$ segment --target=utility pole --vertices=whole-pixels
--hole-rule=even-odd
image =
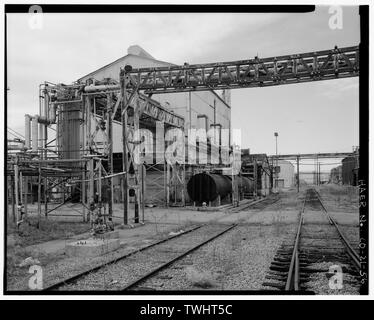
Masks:
[[[299,164],[300,156],[297,156],[297,191],[299,194],[300,184],[299,169]]]
[[[258,181],[257,172],[257,161],[258,160],[254,159],[253,166],[253,170],[254,186],[254,199],[257,199],[258,194],[257,193],[257,179]]]
[[[321,162],[319,162],[318,169],[318,183],[320,186],[321,182]]]

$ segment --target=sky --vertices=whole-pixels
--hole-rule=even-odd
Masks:
[[[24,134],[24,115],[38,113],[38,85],[44,81],[69,83],[90,72],[127,54],[127,48],[137,43],[157,59],[177,64],[187,62],[191,64],[250,59],[257,55],[261,58],[329,49],[336,45],[340,47],[358,45],[360,36],[358,7],[343,7],[343,29],[330,29],[328,6],[320,6],[312,13],[253,14],[247,13],[134,13],[43,14],[42,29],[32,29],[29,25],[29,16],[25,14],[7,14],[7,82],[8,89],[7,126]],[[232,119],[232,128],[242,129],[242,148],[250,148],[251,153],[275,154],[275,143],[274,132],[278,132],[278,150],[280,154],[328,152],[347,152],[359,143],[359,118],[358,77],[351,78],[262,88],[237,89],[231,91]]]

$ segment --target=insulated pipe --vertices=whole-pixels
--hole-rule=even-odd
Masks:
[[[31,141],[31,125],[30,123],[31,119],[30,115],[26,114],[25,117],[25,147],[26,149],[30,149]]]
[[[48,112],[49,98],[48,92],[45,88],[44,90],[44,115],[48,120],[49,116]]]
[[[36,114],[33,118],[32,116],[32,150],[33,152],[37,152],[38,148],[38,117]]]
[[[114,90],[118,90],[120,89],[120,85],[101,85],[93,86],[95,85],[84,86],[84,92],[90,92],[103,91]]]
[[[57,108],[56,103],[51,102],[50,107],[49,106],[50,98],[48,93],[45,89],[44,94],[44,110],[40,109],[43,114],[44,115],[40,114],[38,117],[38,122],[41,124],[48,125],[57,123],[56,122],[56,116],[57,118],[56,111]]]
[[[55,124],[56,122],[56,105],[55,103],[51,103],[51,106],[49,112],[49,124]]]
[[[47,158],[47,151],[48,133],[48,126],[47,124],[43,126],[44,128],[43,127],[44,134],[42,142],[42,147],[44,150],[44,157]],[[49,104],[49,96],[47,90],[48,89],[45,89],[44,92],[44,115],[49,121],[49,108],[48,110]],[[47,212],[47,208],[45,211]],[[47,203],[47,201],[44,202]],[[44,86],[46,87],[46,85]]]
[[[44,137],[44,124],[39,122],[38,120],[39,124],[39,135],[38,144],[40,149],[43,149],[44,145],[43,147]],[[38,118],[39,120],[39,117]]]

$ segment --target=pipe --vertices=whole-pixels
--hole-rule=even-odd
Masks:
[[[92,92],[103,91],[114,90],[118,90],[120,89],[120,85],[101,85],[93,86],[95,85],[84,86],[84,92],[88,92],[86,93]]]
[[[43,129],[44,129],[44,134],[42,142],[42,146],[44,150],[44,157],[47,158],[48,150],[47,152],[48,134],[48,125],[46,124]],[[49,121],[49,109],[48,111],[49,103],[49,96],[47,90],[48,89],[45,89],[44,92],[44,115]],[[47,202],[45,199],[45,203],[47,206]],[[45,211],[47,212],[47,207]],[[46,184],[46,179],[45,182]],[[44,86],[46,87],[46,85]]]
[[[55,103],[51,103],[51,106],[49,112],[49,124],[55,124],[56,122],[56,105]]]
[[[31,143],[31,125],[30,123],[31,119],[30,115],[26,114],[25,117],[25,147],[27,150],[30,149]]]
[[[33,118],[32,116],[32,150],[33,152],[37,152],[38,148],[38,117],[36,114]]]
[[[39,124],[39,135],[38,144],[40,149],[43,149],[44,145],[43,147],[44,135],[44,124],[39,122],[38,120]],[[40,118],[39,116],[38,119]]]

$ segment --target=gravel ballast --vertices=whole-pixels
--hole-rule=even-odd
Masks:
[[[161,290],[263,290],[262,284],[274,255],[280,245],[289,234],[294,232],[294,226],[286,225],[278,226],[246,225],[241,225],[233,230],[196,251],[175,264],[170,268],[161,272],[155,277],[143,283],[145,287],[157,287]],[[167,282],[162,279],[168,278]]]

